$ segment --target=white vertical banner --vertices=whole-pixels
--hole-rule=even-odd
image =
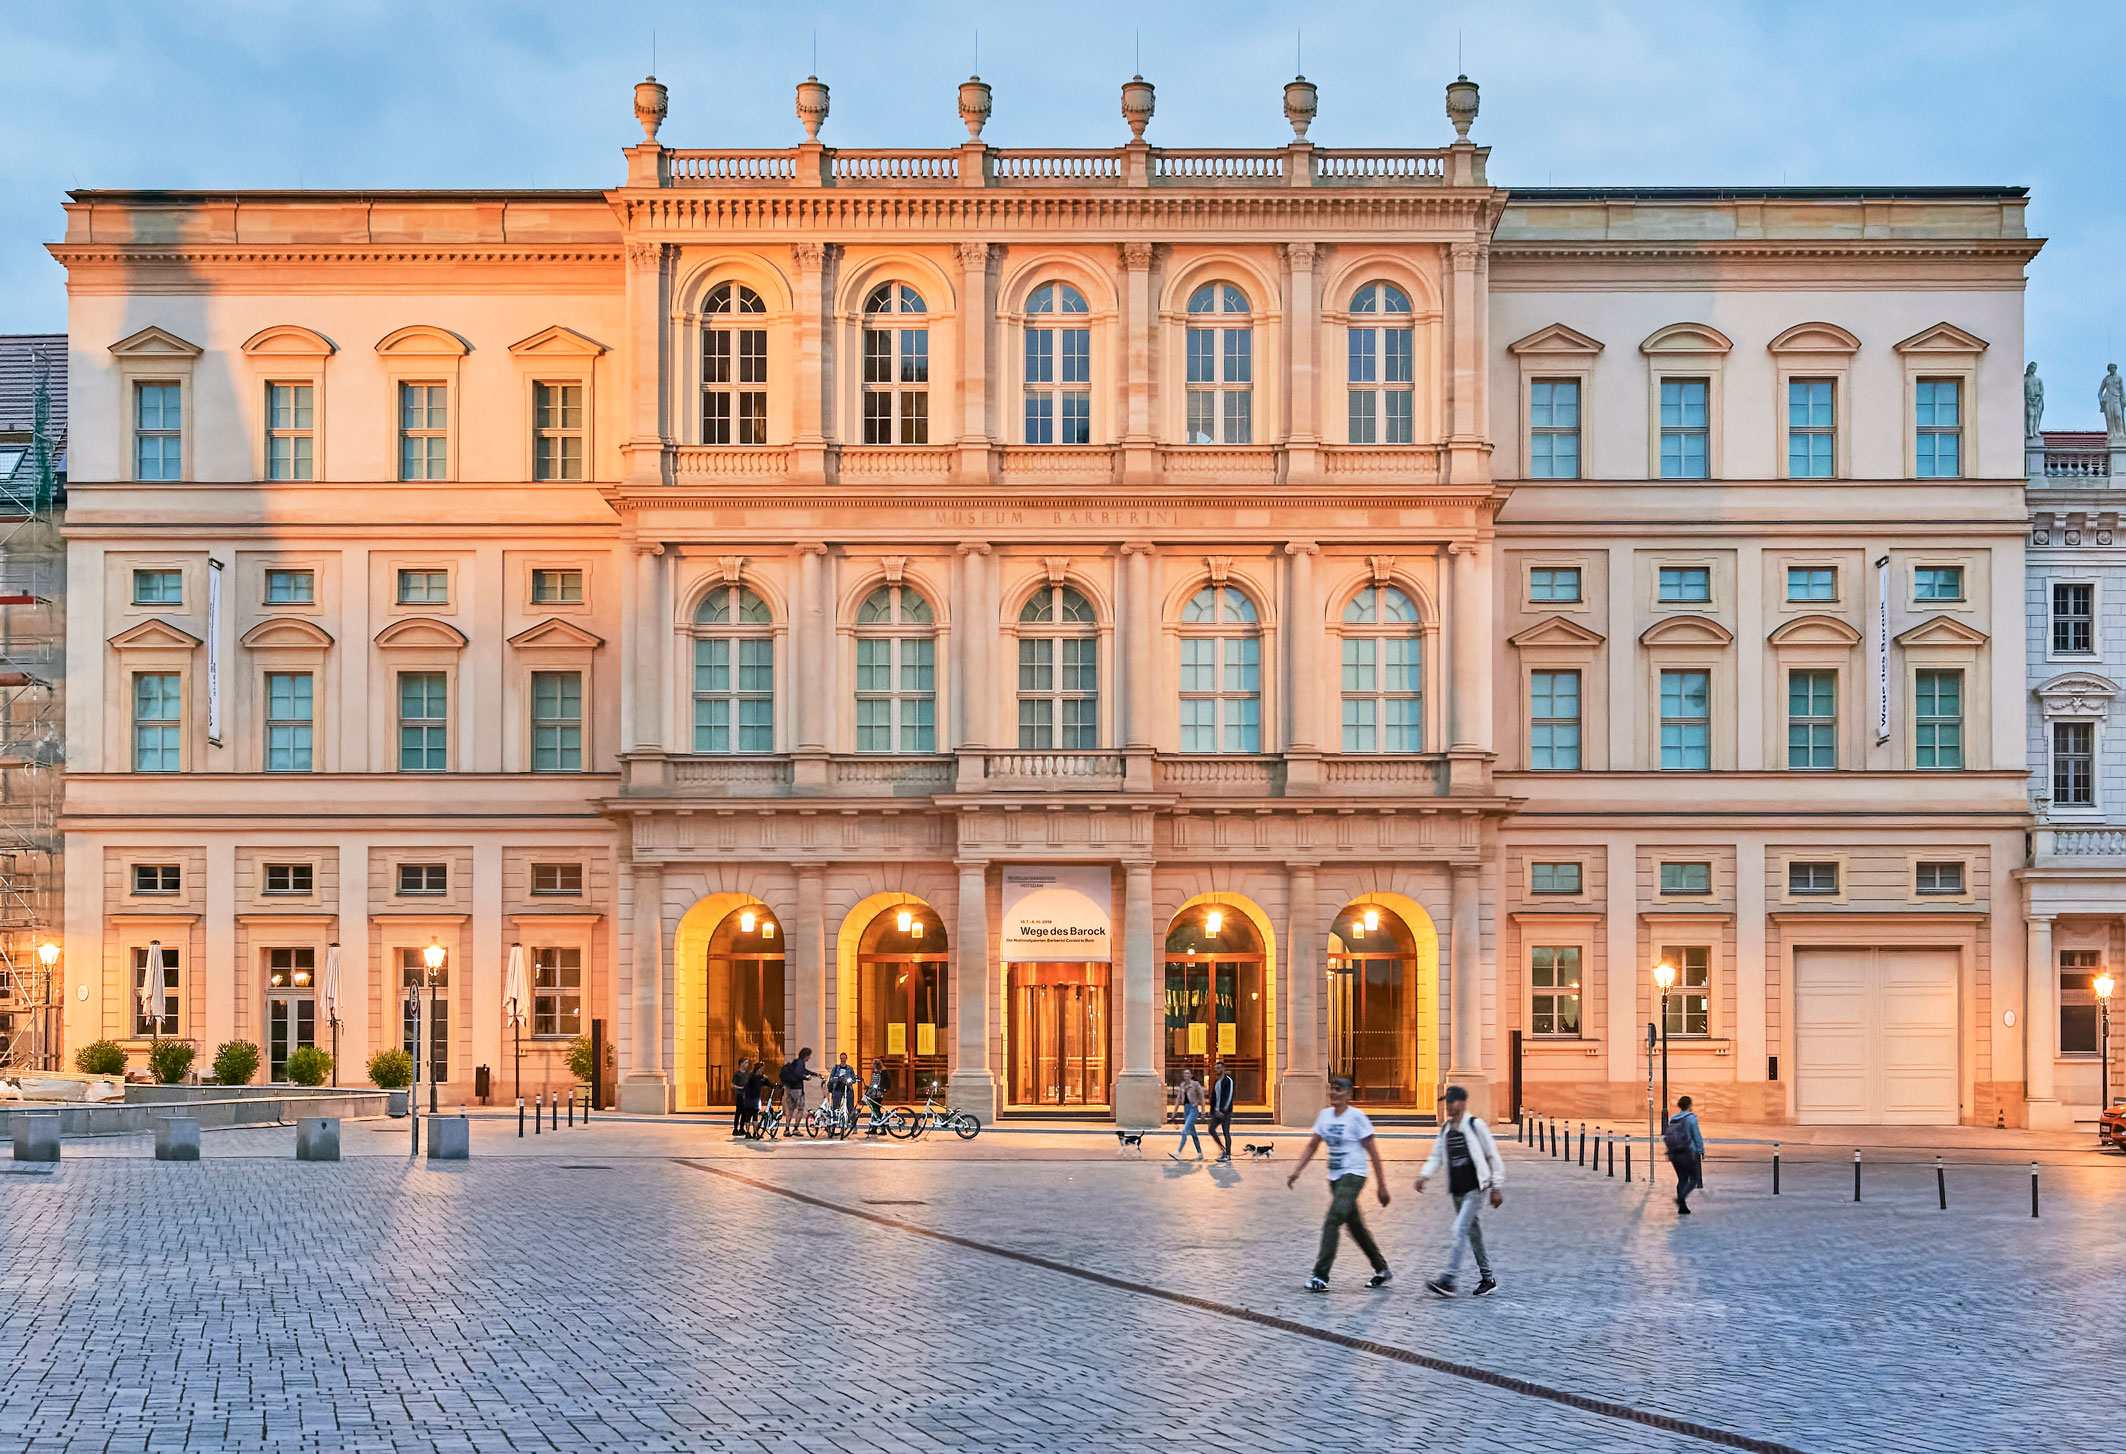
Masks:
[[[207,738],[212,745],[221,746],[220,659],[223,563],[210,557],[207,586],[208,604],[207,645]]]
[[[1875,742],[1879,745],[1887,741],[1890,735],[1890,667],[1889,556],[1883,556],[1876,561],[1877,620],[1876,625],[1875,660],[1877,696],[1875,730]]]

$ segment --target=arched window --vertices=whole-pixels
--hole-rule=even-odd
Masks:
[[[882,584],[863,601],[857,617],[856,710],[856,748],[861,752],[929,753],[936,751],[934,615],[929,605],[914,588]]]
[[[1375,281],[1360,288],[1352,299],[1348,332],[1348,402],[1349,442],[1356,444],[1408,444],[1413,440],[1413,331],[1410,320],[1411,306],[1407,295],[1389,283]]]
[[[1024,391],[1024,439],[1027,444],[1086,444],[1090,442],[1090,330],[1083,321],[1088,309],[1082,294],[1068,283],[1045,283],[1030,294],[1026,307]],[[1073,327],[1066,323],[1073,314],[1080,321]],[[1058,326],[1057,314],[1064,315],[1064,326]]]
[[[1213,585],[1198,591],[1184,607],[1182,618],[1180,696],[1180,747],[1183,752],[1257,752],[1261,751],[1260,630],[1255,604],[1242,592],[1231,587]]]
[[[865,444],[919,445],[928,443],[928,338],[925,302],[911,286],[889,282],[874,287],[866,299],[863,338],[863,430]]]
[[[1189,299],[1187,339],[1187,439],[1191,444],[1247,444],[1252,442],[1252,337],[1249,302],[1243,292],[1229,283],[1217,282],[1199,286]]]
[[[694,750],[698,752],[768,752],[774,749],[772,616],[767,606],[752,590],[736,585],[719,585],[706,596],[695,613],[694,676]]]
[[[702,443],[710,445],[758,445],[767,443],[767,333],[764,327],[743,327],[741,319],[766,313],[760,295],[744,285],[724,281],[710,290],[704,304]]]
[[[1063,585],[1041,588],[1021,609],[1018,645],[1018,744],[1021,749],[1091,750],[1098,747],[1098,643],[1093,608],[1079,592]]]
[[[1343,612],[1341,679],[1342,703],[1342,749],[1347,752],[1419,752],[1422,748],[1420,616],[1410,596],[1394,586],[1374,585],[1359,591]]]

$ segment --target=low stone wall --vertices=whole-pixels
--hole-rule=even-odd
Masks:
[[[386,1115],[386,1093],[378,1090],[339,1090],[292,1087],[192,1087],[128,1086],[126,1101],[95,1104],[14,1102],[0,1103],[0,1138],[11,1136],[14,1114],[58,1114],[63,1137],[133,1134],[153,1131],[155,1117],[175,1114],[197,1117],[203,1129],[293,1121],[302,1116],[332,1116],[347,1119],[377,1118]]]

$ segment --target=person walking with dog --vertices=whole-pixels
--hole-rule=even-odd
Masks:
[[[1351,1105],[1352,1080],[1339,1075],[1329,1080],[1329,1106],[1318,1114],[1309,1140],[1286,1183],[1292,1188],[1317,1151],[1325,1147],[1331,1202],[1323,1226],[1317,1257],[1307,1288],[1313,1292],[1324,1292],[1345,1229],[1373,1268],[1368,1287],[1386,1287],[1393,1275],[1364,1221],[1359,1204],[1371,1171],[1379,1206],[1386,1208],[1391,1199],[1372,1123],[1364,1113]]]
[[[1679,1215],[1691,1215],[1688,1198],[1692,1191],[1702,1188],[1702,1168],[1704,1143],[1698,1119],[1692,1109],[1692,1097],[1685,1095],[1678,1098],[1676,1112],[1670,1119],[1663,1133],[1664,1147],[1677,1176],[1676,1207]]]
[[[1445,1166],[1454,1218],[1446,1269],[1440,1277],[1427,1281],[1426,1289],[1440,1297],[1453,1297],[1464,1250],[1473,1252],[1480,1278],[1471,1295],[1486,1296],[1497,1288],[1478,1219],[1485,1200],[1493,1209],[1502,1205],[1503,1162],[1490,1129],[1480,1118],[1467,1114],[1467,1093],[1464,1087],[1449,1085],[1441,1097],[1445,1118],[1415,1184],[1421,1195],[1428,1181]]]
[[[1207,1130],[1221,1151],[1216,1160],[1221,1163],[1231,1163],[1233,1147],[1231,1129],[1236,1087],[1234,1078],[1221,1059],[1213,1062],[1213,1074],[1208,1097]]]
[[[1203,1085],[1195,1080],[1192,1067],[1182,1067],[1182,1079],[1175,1092],[1176,1100],[1183,1112],[1183,1123],[1179,1142],[1175,1151],[1170,1153],[1170,1159],[1182,1160],[1181,1151],[1194,1141],[1197,1159],[1202,1160],[1204,1155],[1200,1137],[1195,1128],[1204,1103]]]

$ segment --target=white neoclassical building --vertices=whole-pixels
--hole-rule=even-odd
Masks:
[[[2019,188],[1505,190],[1488,182],[1471,83],[1447,88],[1455,140],[1434,149],[1316,147],[1311,85],[1288,85],[1289,146],[1179,151],[1146,141],[1153,88],[1124,87],[1125,145],[1095,150],[991,148],[986,86],[960,88],[968,140],[936,149],[846,150],[819,141],[827,88],[800,87],[801,145],[768,152],[666,148],[663,87],[637,88],[644,138],[609,192],[75,192],[67,210],[72,432],[68,1036],[260,1041],[271,1071],[333,1019],[317,990],[336,947],[342,1067],[403,1040],[402,988],[431,944],[445,950],[444,1014],[431,1026],[451,1095],[514,1062],[503,988],[513,950],[527,960],[526,1088],[559,1081],[562,1046],[597,1022],[620,1105],[654,1112],[719,1106],[741,1058],[884,1061],[901,1096],[938,1081],[986,1115],[1156,1117],[1167,1083],[1223,1059],[1246,1111],[1304,1123],[1339,1070],[1379,1114],[1426,1116],[1449,1080],[1489,1107],[1643,1116],[1649,1024],[1665,1020],[1672,1080],[1719,1116],[1769,1120],[2018,1123],[2026,1117],[2025,926],[2014,889],[2027,820],[2020,393],[2025,235]],[[143,1006],[150,943],[167,956]]]

